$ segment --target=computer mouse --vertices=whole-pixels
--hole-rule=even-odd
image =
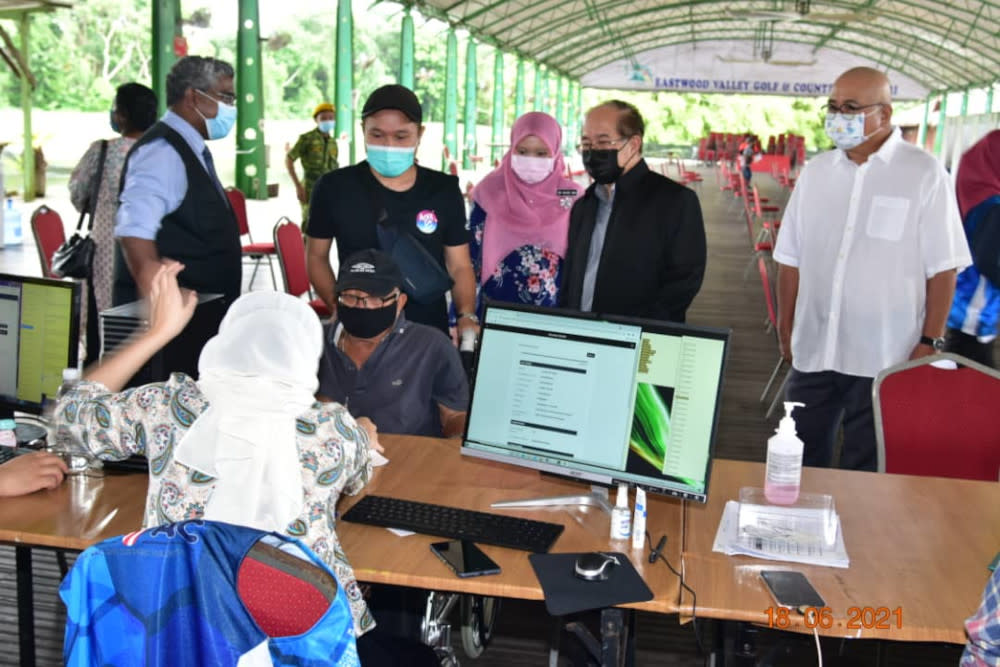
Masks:
[[[575,574],[578,578],[589,581],[603,581],[607,580],[613,567],[619,564],[618,560],[615,556],[598,552],[580,554],[575,563]]]

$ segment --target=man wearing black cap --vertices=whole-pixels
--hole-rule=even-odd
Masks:
[[[382,432],[441,437],[460,437],[464,430],[469,399],[467,379],[457,350],[432,327],[408,321],[403,312],[408,296],[400,290],[404,280],[398,267],[391,257],[377,250],[363,250],[348,257],[341,265],[337,285],[337,319],[326,325],[324,351],[319,370],[321,400],[331,400],[343,404],[355,417],[369,417]]]
[[[307,264],[310,281],[322,299],[335,312],[337,287],[329,257],[331,243],[336,238],[339,261],[343,264],[345,258],[362,249],[381,248],[389,251],[387,238],[399,239],[394,244],[416,249],[445,280],[450,276],[452,298],[458,314],[458,329],[479,328],[475,312],[475,277],[469,253],[465,208],[457,177],[418,166],[413,159],[423,132],[421,104],[411,90],[395,84],[376,89],[365,102],[362,112],[362,123],[368,160],[325,174],[315,185],[310,206],[310,220],[307,239]],[[447,287],[431,293],[416,293],[413,289],[405,311],[409,319],[448,332],[445,296]],[[408,284],[417,276],[408,275],[404,276]]]

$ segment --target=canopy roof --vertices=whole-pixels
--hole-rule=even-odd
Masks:
[[[965,0],[686,0],[416,0],[420,11],[469,30],[478,38],[537,61],[591,86],[642,89],[664,89],[804,95],[825,95],[827,86],[847,67],[865,64],[887,72],[896,88],[895,97],[919,98],[931,91],[992,85],[1000,76],[1000,2]],[[733,90],[725,81],[750,88]],[[694,87],[677,81],[696,81]]]
[[[24,11],[43,11],[60,8],[71,7],[72,3],[68,0],[0,0],[0,18],[5,18]]]

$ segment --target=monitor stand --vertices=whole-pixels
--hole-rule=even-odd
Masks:
[[[601,492],[595,491],[587,494],[533,498],[527,499],[495,502],[491,504],[491,508],[500,509],[525,509],[567,506],[587,506],[596,507],[611,515],[613,509],[608,499]]]

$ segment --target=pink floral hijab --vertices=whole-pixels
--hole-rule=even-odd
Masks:
[[[498,265],[509,253],[522,246],[531,245],[542,247],[564,257],[566,251],[570,208],[583,191],[580,186],[565,176],[566,167],[561,153],[562,131],[557,121],[550,115],[540,112],[528,112],[516,120],[511,131],[511,146],[496,169],[486,176],[474,190],[473,199],[487,214],[483,233],[482,252],[481,283],[485,283]],[[511,167],[511,157],[520,141],[531,135],[538,137],[550,150],[555,159],[552,171],[544,180],[534,184],[529,184],[520,179]]]

